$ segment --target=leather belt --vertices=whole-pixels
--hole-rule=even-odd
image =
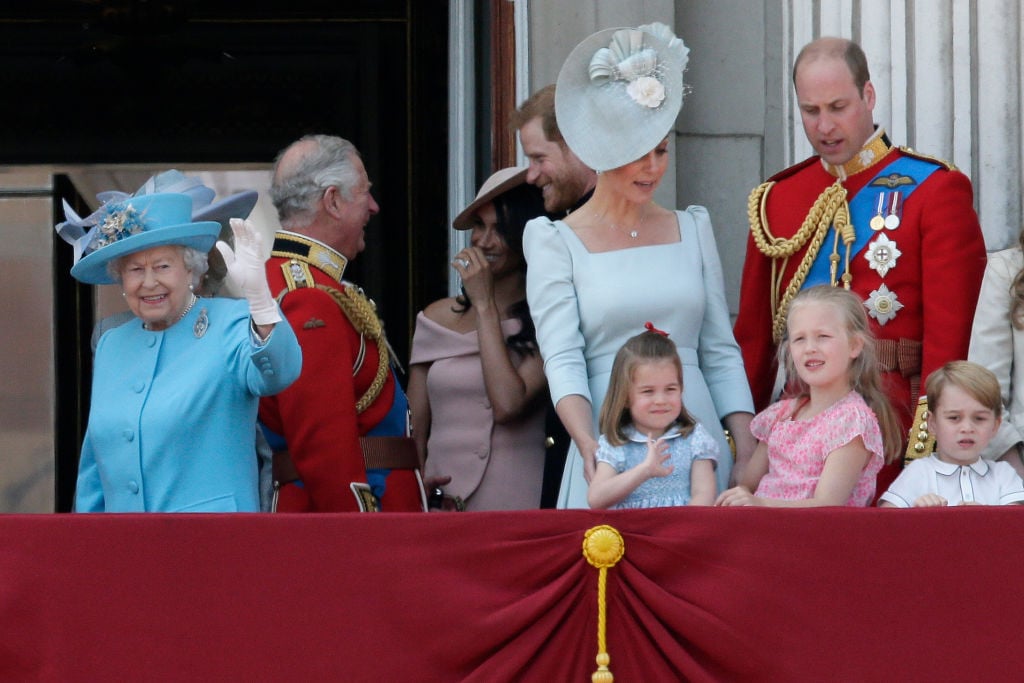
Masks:
[[[300,476],[291,459],[288,451],[276,451],[273,453],[272,466],[273,482],[277,487],[300,480]]]
[[[365,469],[419,469],[419,462],[415,443],[410,437],[360,436],[360,445],[363,452]],[[301,480],[300,475],[291,458],[288,450],[273,452],[272,468],[273,480],[278,487]]]

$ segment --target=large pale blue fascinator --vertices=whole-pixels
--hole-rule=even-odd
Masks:
[[[689,50],[666,24],[653,23],[634,28],[613,28],[594,33],[575,47],[563,65],[556,82],[555,103],[558,126],[568,146],[584,164],[598,171],[610,170],[634,161],[654,149],[670,131],[681,109],[685,88],[683,81]]]

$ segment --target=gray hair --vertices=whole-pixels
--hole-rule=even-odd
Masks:
[[[193,289],[198,290],[203,276],[208,270],[208,253],[183,245],[171,245],[181,250],[184,266],[191,274]],[[106,266],[107,272],[118,284],[122,283],[121,268],[123,260],[132,254],[126,254],[108,261]]]
[[[359,157],[358,151],[352,143],[340,137],[324,135],[306,135],[278,154],[273,166],[273,181],[270,191],[270,197],[278,212],[280,222],[284,226],[311,213],[315,203],[328,187],[338,187],[344,199],[352,200],[352,191],[361,179],[352,164],[352,160]],[[281,175],[281,160],[296,144],[315,143],[309,152],[303,154],[286,176]]]

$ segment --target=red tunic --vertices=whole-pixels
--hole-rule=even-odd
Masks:
[[[358,505],[349,483],[366,481],[365,466],[358,438],[373,428],[388,412],[394,399],[396,381],[390,371],[379,395],[362,413],[357,414],[356,403],[368,389],[377,372],[379,356],[376,344],[366,336],[365,357],[358,372],[352,375],[360,349],[360,334],[327,292],[311,287],[294,289],[281,299],[282,312],[295,332],[303,352],[303,365],[300,377],[284,392],[260,400],[259,419],[271,430],[285,439],[291,459],[302,481],[302,486],[284,485],[279,492],[278,511],[358,511]],[[355,286],[341,280],[346,261],[340,254],[317,242],[311,256],[293,256],[309,249],[310,239],[292,233],[278,232],[275,237],[274,252],[266,266],[271,292],[277,295],[289,287],[281,265],[289,266],[292,260],[306,265],[316,284],[342,289]],[[276,255],[285,252],[293,254],[292,258]]]
[[[870,267],[864,250],[850,257],[851,289],[864,300],[884,283],[904,307],[884,325],[869,317],[871,329],[878,339],[921,341],[921,393],[928,374],[948,361],[966,358],[973,316],[986,261],[985,243],[973,205],[972,185],[966,175],[943,166],[930,175],[904,200],[899,228],[884,233],[895,242],[900,253],[896,265],[883,276]],[[776,376],[776,347],[772,335],[772,315],[770,308],[772,259],[761,253],[750,236],[742,277],[739,312],[734,329],[743,357],[757,411],[763,410],[770,402]],[[765,202],[766,225],[774,237],[790,238],[797,232],[816,198],[836,180],[815,156],[778,174]],[[898,372],[885,372],[882,377],[887,393],[905,428],[909,431],[919,397],[911,394],[911,379]],[[848,177],[843,184],[851,199],[888,164],[905,153],[895,147],[868,168]],[[784,292],[807,246],[789,259],[781,281]],[[821,249],[831,251],[831,230]],[[859,233],[865,226],[855,226]]]

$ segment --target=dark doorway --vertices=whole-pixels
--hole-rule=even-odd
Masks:
[[[415,311],[445,294],[445,278],[436,276],[447,263],[447,0],[280,1],[172,0],[66,0],[57,2],[7,2],[0,4],[0,91],[7,94],[0,129],[0,164],[108,164],[269,163],[280,149],[305,133],[324,132],[348,138],[361,150],[381,211],[367,229],[367,249],[345,272],[376,301],[399,360],[407,359]],[[69,510],[82,434],[64,434],[57,446],[57,510]],[[58,372],[56,392],[60,413],[83,412],[84,378]],[[57,355],[89,355],[88,339],[72,336],[58,341]],[[76,319],[82,309],[57,296],[55,316]],[[62,266],[56,277],[70,277]]]

